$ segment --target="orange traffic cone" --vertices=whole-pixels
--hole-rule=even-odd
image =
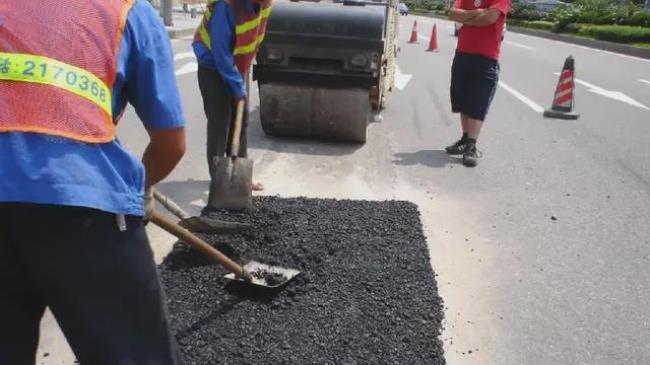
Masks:
[[[429,45],[429,47],[427,50],[427,51],[432,52],[436,52],[438,51],[437,32],[437,28],[435,23],[433,26],[433,27]]]
[[[550,118],[564,119],[571,120],[575,120],[579,118],[579,114],[572,112],[574,104],[574,97],[573,93],[575,85],[574,83],[575,67],[575,63],[573,57],[569,56],[566,60],[556,88],[554,99],[551,108],[544,111],[544,116]]]
[[[408,42],[409,43],[418,43],[417,25],[417,21],[414,21],[413,27],[410,38]]]

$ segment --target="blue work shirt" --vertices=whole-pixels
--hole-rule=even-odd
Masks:
[[[125,149],[117,139],[112,142],[100,144],[86,144],[59,137],[31,133],[12,132],[0,134],[0,202],[20,202],[85,207],[118,214],[143,215],[143,204],[145,173],[142,163]],[[112,110],[115,117],[122,113],[128,102],[133,105],[137,114],[147,128],[174,128],[183,127],[185,123],[175,78],[173,56],[169,38],[158,14],[146,0],[137,0],[128,15],[117,66],[117,76],[113,88]]]
[[[217,71],[221,77],[229,94],[238,97],[242,98],[246,96],[246,90],[244,81],[240,73],[235,64],[233,52],[235,41],[235,31],[236,21],[234,12],[230,6],[224,1],[220,1],[214,5],[211,17],[207,27],[210,33],[211,43],[211,52],[202,42],[198,41],[193,43],[193,49],[199,64]],[[259,10],[259,5],[255,4],[250,0],[236,0],[239,1],[244,1],[248,11],[256,14]]]

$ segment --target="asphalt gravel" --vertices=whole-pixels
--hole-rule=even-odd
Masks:
[[[211,243],[238,261],[252,260],[302,270],[301,274],[281,290],[270,290],[227,281],[222,277],[227,272],[184,244],[177,244],[161,266],[161,277],[165,287],[172,324],[185,364],[329,364],[344,365],[363,364],[436,365],[445,363],[440,335],[443,312],[443,304],[438,292],[416,204],[394,201],[379,202],[260,197],[255,199],[253,212],[237,215],[215,212],[211,216],[251,222],[255,228],[242,234],[202,236]]]

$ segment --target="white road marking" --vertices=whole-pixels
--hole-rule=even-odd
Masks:
[[[541,114],[545,109],[518,91],[501,81],[499,81],[499,86],[508,92],[528,106],[536,112]]]
[[[639,82],[645,83],[650,85],[650,81],[644,79],[640,79],[637,81],[641,81]]]
[[[528,50],[534,50],[534,48],[525,45],[510,41],[506,40],[504,40],[503,43],[504,43],[511,46],[517,47]]]
[[[429,40],[431,39],[420,34],[418,34],[418,38],[419,38],[426,41],[427,42],[431,41]]]
[[[190,204],[190,205],[200,207],[202,208],[206,206],[206,204],[204,200],[202,199],[197,199],[199,200],[192,201]]]
[[[646,59],[634,56],[627,55],[614,52],[610,51],[602,50],[585,46],[559,41],[539,37],[531,36],[519,33],[516,33],[519,36],[529,38],[533,38],[539,40],[556,43],[561,45],[584,49],[596,52],[608,54],[617,56],[633,60],[645,62],[650,63],[650,59]],[[514,33],[516,32],[512,32],[510,33]]]
[[[397,66],[396,64],[395,77],[395,87],[396,87],[400,90],[404,90],[404,89],[412,78],[412,75],[408,74],[403,74],[400,69],[398,64]]]
[[[176,61],[189,58],[194,59],[195,57],[194,53],[192,52],[182,52],[184,53],[180,53],[174,56],[174,61]]]
[[[650,110],[648,107],[640,103],[634,99],[623,93],[619,91],[611,91],[592,84],[583,80],[575,78],[575,83],[585,86],[590,92],[616,100],[640,108],[647,110]],[[560,75],[556,71],[555,75]]]
[[[176,76],[179,76],[191,73],[197,72],[198,68],[198,64],[195,62],[191,62],[184,65],[176,71]]]

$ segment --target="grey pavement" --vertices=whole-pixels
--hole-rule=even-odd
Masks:
[[[546,365],[551,364],[650,364],[650,203],[650,65],[649,61],[508,32],[503,46],[501,83],[478,146],[485,153],[477,168],[469,169],[444,154],[443,147],[459,137],[458,118],[450,113],[448,92],[451,62],[456,44],[449,22],[419,17],[420,44],[401,44],[399,86],[390,97],[381,121],[371,124],[366,145],[339,144],[265,137],[259,123],[257,94],[253,95],[250,132],[251,157],[255,162],[255,177],[266,185],[265,195],[371,199],[403,199],[418,203],[441,293],[447,307],[444,340],[448,364]],[[188,38],[173,41],[178,79],[188,121],[189,151],[180,166],[159,188],[193,213],[198,212],[207,199],[208,176],[204,154],[205,120],[196,79],[196,67]],[[578,121],[544,120],[540,110],[550,106],[559,71],[568,54],[576,58],[576,110],[582,115]],[[129,109],[119,126],[120,140],[140,155],[148,138],[133,112]],[[47,359],[66,352],[51,323],[45,329],[39,364],[61,364]],[[164,256],[174,239],[152,228],[153,243],[158,259]],[[438,28],[439,53],[424,52],[434,21]],[[401,37],[404,42],[416,17],[402,17]]]
[[[197,13],[196,17],[192,18],[190,13],[186,13],[181,10],[172,14],[173,26],[165,26],[170,38],[175,39],[181,38],[193,35],[195,32],[202,19],[202,14]]]

